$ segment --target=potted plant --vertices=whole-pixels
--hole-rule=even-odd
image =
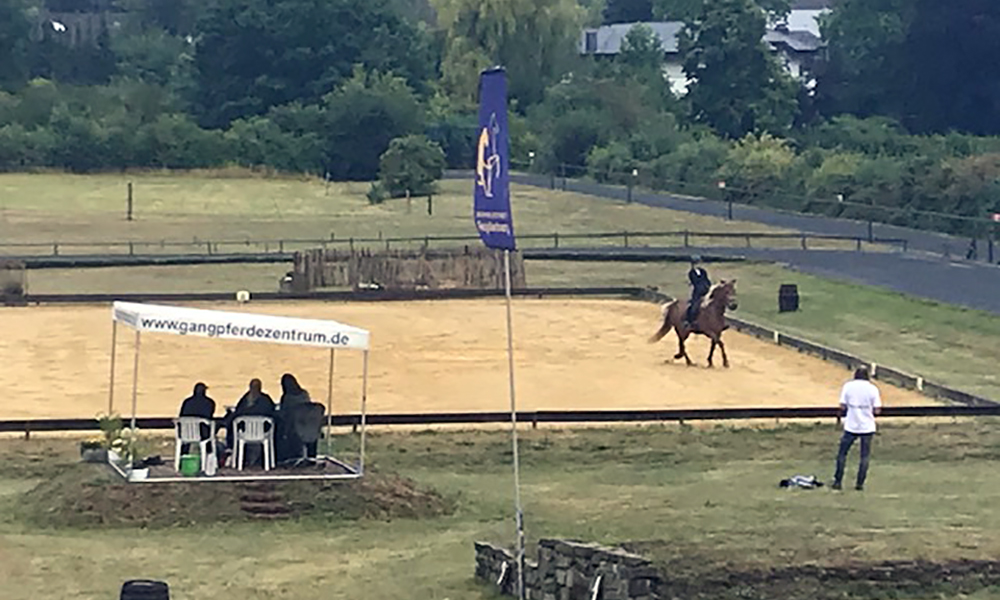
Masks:
[[[110,413],[106,414],[102,414],[97,417],[99,428],[101,432],[100,439],[101,446],[105,452],[105,457],[108,462],[120,462],[124,449],[125,443],[122,437],[122,430],[123,426],[121,417],[117,414]],[[83,446],[81,443],[81,453]]]
[[[148,452],[147,443],[140,435],[138,428],[122,429],[121,438],[125,442],[124,447],[124,455],[128,461],[129,469],[128,474],[130,481],[144,480],[148,477],[149,469],[145,462]]]
[[[103,437],[97,437],[86,440],[80,442],[80,449],[81,461],[89,463],[104,463],[108,462],[108,450],[105,446],[105,441]]]

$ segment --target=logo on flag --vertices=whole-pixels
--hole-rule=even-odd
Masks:
[[[481,72],[479,91],[480,98],[479,131],[476,155],[474,201],[474,220],[481,239],[487,247],[510,250],[516,249],[509,195],[509,162],[506,76],[502,67]]]

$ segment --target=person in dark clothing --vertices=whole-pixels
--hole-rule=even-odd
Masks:
[[[192,395],[185,399],[182,403],[179,415],[181,417],[194,417],[212,420],[214,416],[216,405],[215,401],[206,395],[208,387],[205,383],[199,382],[195,384]],[[202,424],[201,435],[203,439],[211,435],[209,427]],[[188,443],[181,448],[182,453],[188,453]]]
[[[301,387],[293,375],[286,373],[281,378],[282,395],[280,399],[281,405],[281,409],[284,410],[294,405],[311,403],[311,400],[308,391]]]
[[[275,405],[270,396],[262,391],[262,383],[260,379],[255,378],[250,381],[247,392],[241,397],[233,411],[226,415],[224,423],[227,430],[226,442],[230,449],[235,449],[235,430],[233,424],[236,418],[244,416],[259,416],[275,419]],[[257,444],[251,444],[246,449],[246,463],[253,465],[259,463],[263,465],[261,449]]]
[[[704,297],[709,291],[711,287],[711,282],[706,271],[701,265],[701,257],[696,255],[691,257],[691,267],[688,274],[689,281],[692,288],[692,297],[686,315],[686,320],[689,326],[693,326],[696,321],[701,302]]]
[[[216,405],[214,400],[207,396],[207,392],[208,386],[201,382],[195,384],[192,395],[184,400],[182,403],[179,416],[184,417],[198,417],[208,419],[213,419]]]
[[[285,458],[296,457],[300,455],[302,443],[294,429],[294,424],[290,414],[294,407],[312,402],[308,391],[301,387],[293,375],[287,373],[281,376],[282,395],[280,401],[279,413],[283,416],[280,434],[279,453],[283,458],[279,458],[279,462]],[[316,457],[316,443],[310,444],[307,452],[309,457]]]
[[[234,412],[235,416],[253,416],[274,417],[275,409],[275,405],[271,397],[262,391],[262,384],[261,380],[255,378],[250,381],[248,390],[241,398],[237,404]]]

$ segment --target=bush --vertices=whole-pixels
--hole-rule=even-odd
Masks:
[[[619,184],[626,183],[631,176],[631,172],[637,165],[628,145],[623,142],[613,142],[606,146],[593,147],[588,155],[586,163],[589,176],[600,182],[615,183]]]
[[[373,181],[370,185],[366,196],[370,204],[375,205],[380,204],[386,200],[389,196],[389,195],[384,186],[380,181]]]
[[[796,157],[786,140],[764,134],[758,137],[751,134],[743,138],[729,151],[725,162],[719,171],[719,176],[727,183],[726,192],[727,197],[736,201],[751,202],[766,197],[770,200],[769,204],[779,205],[788,203],[788,199],[778,196],[789,184],[788,177],[796,161]]]
[[[407,195],[429,195],[435,191],[434,183],[441,178],[446,163],[444,153],[440,146],[421,135],[411,135],[394,139],[390,143],[388,148],[380,159],[379,179],[385,191],[392,197],[401,197]]]

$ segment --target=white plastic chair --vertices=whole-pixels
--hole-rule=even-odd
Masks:
[[[274,422],[272,418],[260,416],[242,416],[234,419],[233,424],[235,434],[234,439],[236,447],[235,452],[235,465],[240,472],[244,469],[245,456],[245,447],[247,443],[261,444],[263,453],[263,463],[265,471],[275,468]]]
[[[198,444],[201,461],[201,471],[208,475],[214,475],[218,464],[216,452],[216,428],[213,420],[196,417],[181,417],[174,419],[175,429],[175,471],[180,471],[181,450],[184,444]],[[202,437],[202,426],[209,428],[209,435],[206,439]]]

